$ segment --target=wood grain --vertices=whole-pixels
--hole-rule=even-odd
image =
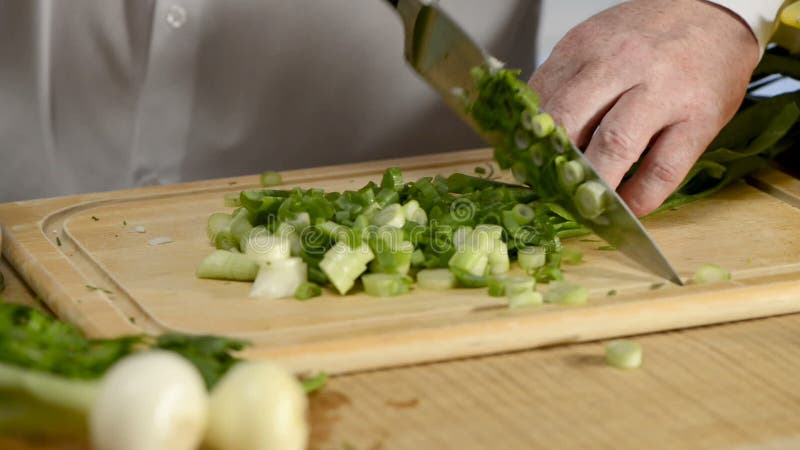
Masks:
[[[333,377],[325,389],[311,398],[312,450],[396,450],[438,448],[479,449],[691,449],[786,450],[800,448],[800,389],[796,375],[800,369],[800,314],[635,337],[644,349],[644,367],[627,372],[602,365],[603,342],[570,345]],[[85,444],[65,440],[0,435],[0,448],[19,450],[84,450]],[[0,260],[0,268],[10,283],[4,297],[17,302],[35,304],[35,300]]]
[[[158,188],[0,205],[0,223],[5,224],[3,252],[29,284],[45,298],[53,312],[98,337],[129,333],[175,331],[224,334],[247,338],[256,344],[247,356],[277,359],[297,371],[321,369],[334,373],[523,349],[800,311],[800,235],[788,231],[800,228],[800,210],[769,194],[740,182],[714,197],[646,220],[646,225],[681,274],[687,278],[701,263],[714,262],[734,271],[734,281],[712,286],[650,288],[658,280],[617,253],[600,251],[598,242],[570,242],[585,253],[585,264],[567,268],[567,278],[590,288],[592,295],[589,306],[569,308],[551,306],[509,311],[503,301],[488,297],[483,290],[457,290],[444,293],[420,291],[393,299],[368,298],[362,294],[341,297],[330,294],[306,303],[292,300],[259,301],[247,298],[248,284],[196,279],[193,268],[209,250],[203,223],[209,214],[222,209],[222,194],[255,186],[255,176]],[[408,179],[455,171],[468,172],[491,157],[487,151],[467,152],[284,173],[287,185],[341,190],[360,186],[369,180],[377,180],[385,166],[404,167]],[[155,236],[170,236],[174,243],[154,247],[146,243]],[[133,231],[139,225],[146,227],[145,234]],[[611,297],[606,294],[613,289],[619,294]]]

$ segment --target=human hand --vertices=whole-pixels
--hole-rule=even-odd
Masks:
[[[648,146],[648,152],[636,173],[618,191],[635,214],[644,215],[654,210],[676,189],[693,164],[723,126],[735,113],[744,96],[751,74],[759,59],[759,44],[748,26],[732,12],[702,0],[633,0],[600,13],[574,28],[559,42],[548,59],[534,74],[529,84],[541,94],[542,108],[567,129],[571,139],[582,149],[603,178],[615,188]]]

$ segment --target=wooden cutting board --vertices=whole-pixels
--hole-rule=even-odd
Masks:
[[[330,293],[304,303],[292,299],[257,300],[246,297],[251,284],[197,279],[193,273],[198,262],[212,250],[205,235],[205,220],[212,212],[224,211],[223,194],[258,187],[255,176],[5,204],[0,205],[0,223],[3,227],[3,255],[56,314],[96,337],[145,332],[216,333],[248,339],[255,345],[246,352],[249,357],[276,358],[297,371],[321,369],[335,373],[507,351],[745,319],[800,311],[800,213],[793,179],[771,171],[758,179],[760,189],[738,182],[715,197],[646,219],[645,225],[682,276],[689,279],[698,266],[711,261],[733,271],[734,280],[711,286],[672,286],[646,272],[619,253],[599,250],[603,243],[590,238],[567,240],[564,245],[584,251],[584,264],[564,267],[567,279],[591,288],[590,304],[574,308],[554,305],[508,310],[503,299],[490,298],[484,289],[441,292],[419,290],[396,298],[373,298],[360,293],[343,297]],[[489,150],[472,151],[287,172],[283,174],[286,185],[341,190],[360,187],[370,180],[378,181],[385,167],[402,167],[408,180],[430,175],[466,172],[491,160]],[[155,237],[169,237],[175,241],[161,245],[148,244]]]

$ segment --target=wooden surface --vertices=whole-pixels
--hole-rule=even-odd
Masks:
[[[169,330],[232,335],[247,338],[256,344],[247,356],[278,359],[295,370],[322,369],[334,373],[583,341],[800,311],[800,233],[800,211],[782,199],[741,183],[714,197],[650,219],[645,224],[681,274],[687,278],[701,263],[714,262],[734,271],[734,282],[710,286],[650,288],[659,280],[635,266],[621,254],[596,250],[602,243],[573,241],[570,245],[584,251],[586,264],[567,268],[567,277],[592,289],[590,306],[569,308],[552,306],[509,311],[501,300],[488,297],[483,290],[458,290],[444,293],[417,291],[410,295],[387,299],[370,298],[360,294],[344,297],[329,295],[307,302],[284,300],[258,301],[246,297],[250,284],[200,280],[194,276],[194,267],[211,249],[206,241],[204,222],[210,213],[221,210],[223,193],[254,187],[255,176],[236,179],[0,205],[0,222],[4,227],[3,254],[57,315],[78,325],[96,337],[144,331],[157,333]],[[284,173],[286,184],[337,190],[359,187],[369,180],[377,180],[386,166],[403,166],[408,179],[456,171],[468,172],[491,157],[485,150]],[[150,238],[168,235],[176,242],[158,246],[147,245]],[[775,190],[792,190],[779,182]],[[133,232],[141,224],[147,233]],[[605,295],[613,288],[618,294],[612,297]]]
[[[311,397],[312,450],[518,449],[690,449],[787,450],[800,448],[800,385],[796,380],[800,369],[800,314],[635,337],[645,350],[644,368],[626,372],[602,365],[603,342],[561,346],[493,356],[398,368],[334,377],[322,392]],[[82,450],[87,446],[76,441],[0,435],[0,448],[7,450]],[[35,305],[35,299],[1,260],[0,269],[9,281],[5,299]]]

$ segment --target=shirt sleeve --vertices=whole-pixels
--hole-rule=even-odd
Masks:
[[[758,41],[762,52],[766,47],[773,32],[774,32],[777,15],[783,4],[791,2],[783,0],[706,0],[726,8],[740,16],[750,27]]]

